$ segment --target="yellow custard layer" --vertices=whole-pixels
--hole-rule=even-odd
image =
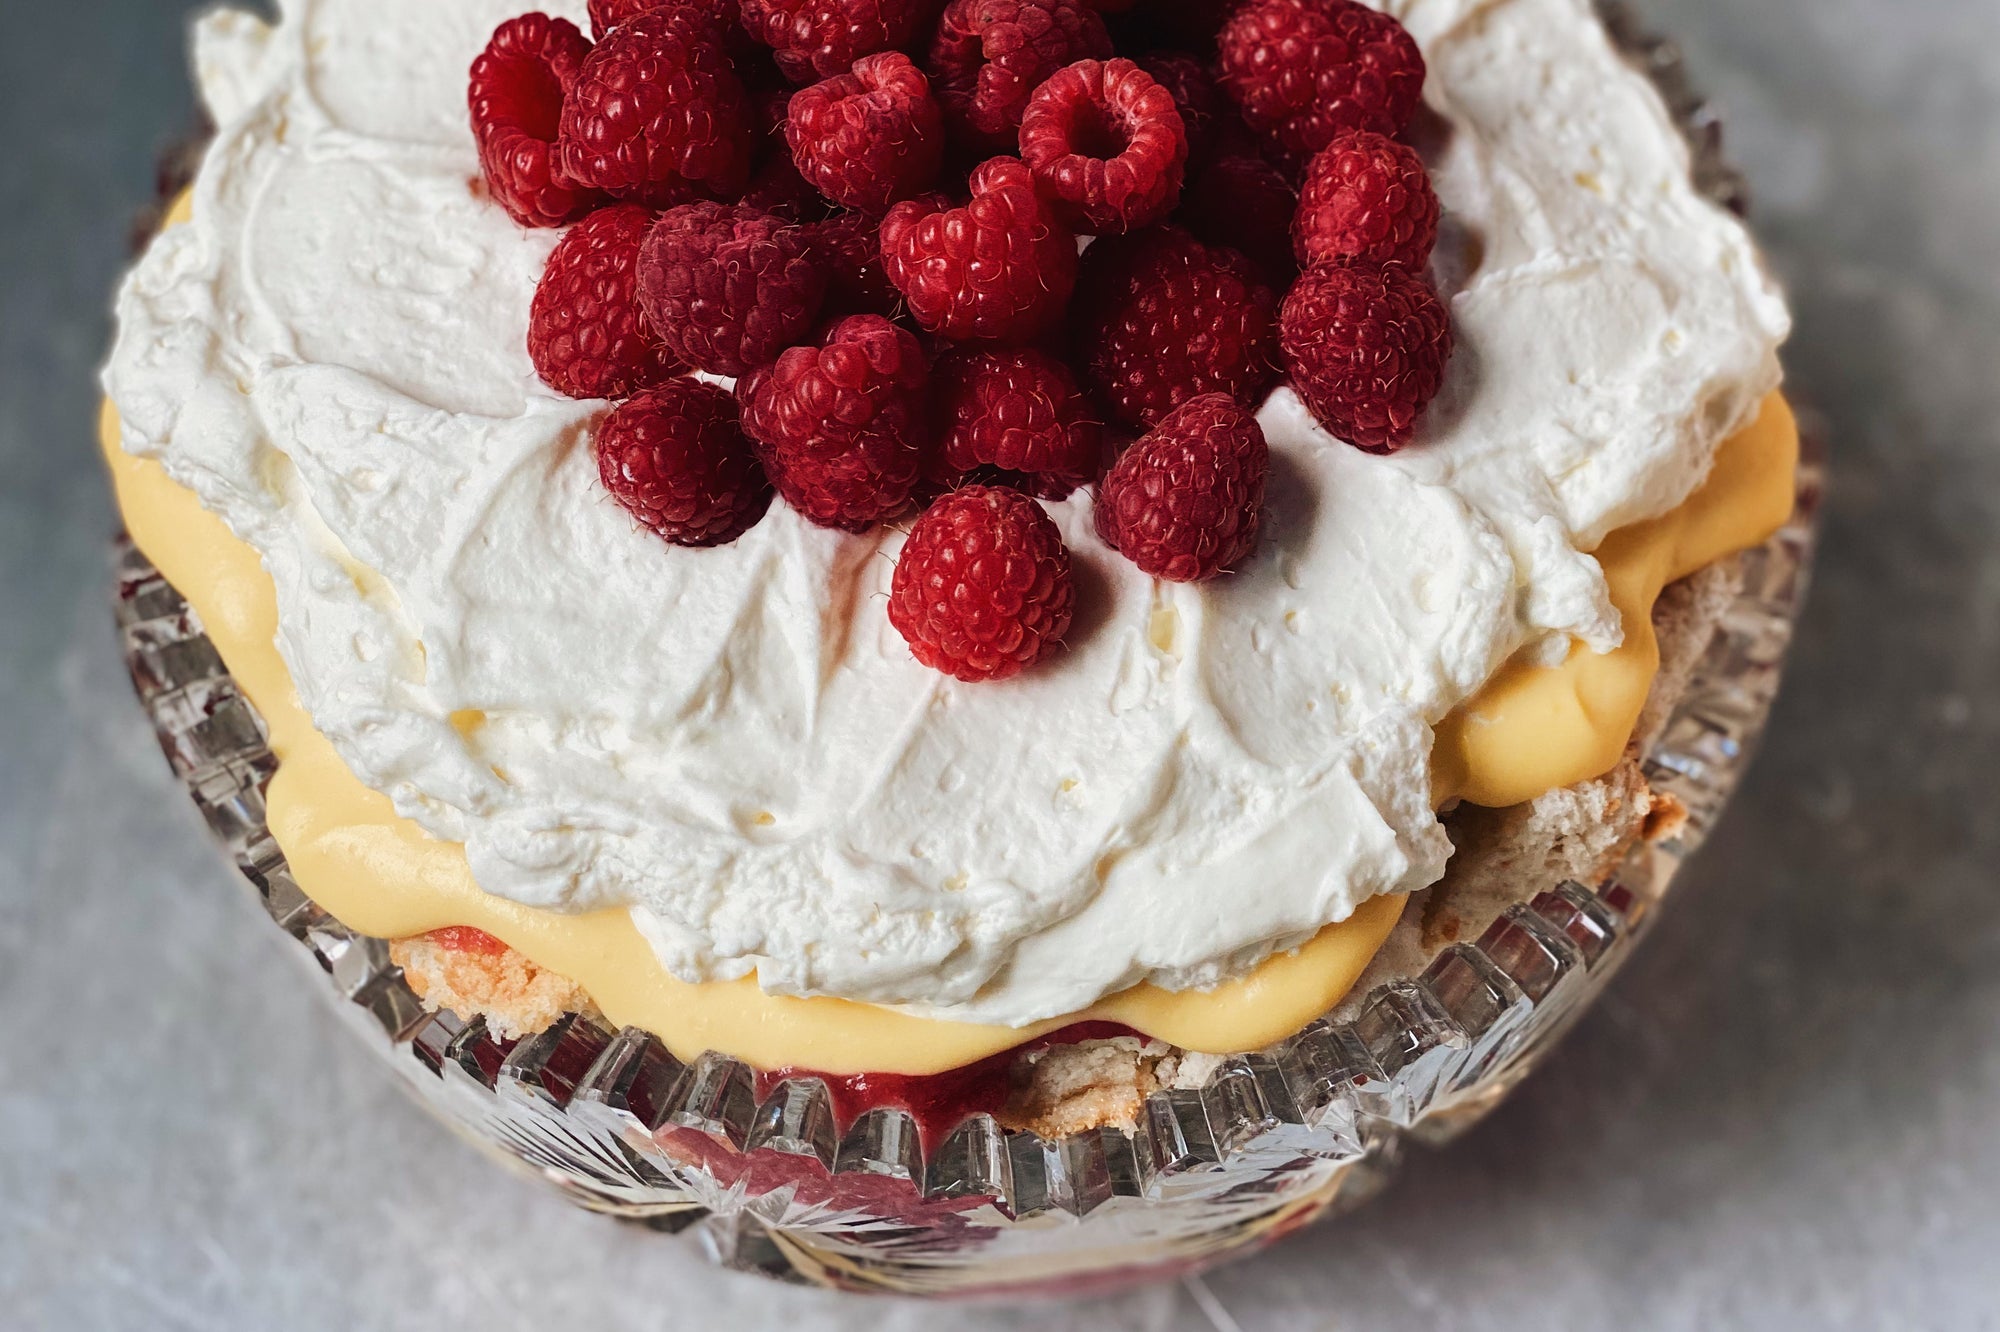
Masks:
[[[1517,656],[1436,727],[1433,753],[1433,790],[1440,807],[1453,798],[1500,809],[1611,770],[1624,752],[1659,667],[1659,648],[1650,613],[1664,587],[1723,557],[1763,543],[1789,519],[1795,500],[1799,439],[1796,419],[1782,393],[1772,393],[1751,425],[1721,445],[1704,485],[1681,506],[1660,517],[1615,531],[1595,550],[1623,625],[1623,643],[1602,655],[1577,642],[1559,667],[1543,667]]]
[[[477,927],[584,987],[612,1022],[649,1029],[684,1060],[714,1048],[763,1068],[802,1067],[838,1074],[872,1071],[922,1075],[958,1067],[1078,1020],[1111,1020],[1186,1049],[1223,1054],[1259,1048],[1299,1030],[1346,994],[1396,924],[1404,899],[1375,898],[1292,953],[1272,957],[1244,977],[1207,991],[1168,992],[1144,983],[1087,1008],[1025,1029],[940,1021],[844,1000],[766,995],[752,979],[698,984],[679,981],[664,969],[622,909],[571,916],[524,906],[479,890],[460,845],[434,839],[355,778],[301,706],[276,646],[275,590],[257,555],[158,464],[123,452],[117,416],[107,403],[101,419],[101,438],[129,535],[197,610],[216,649],[268,726],[278,768],[267,793],[267,821],[302,890],[352,929],[390,939],[453,925]],[[1678,510],[1613,534],[1597,552],[1625,627],[1625,645],[1603,656],[1578,646],[1559,667],[1511,663],[1438,728],[1433,783],[1439,799],[1505,806],[1602,773],[1615,765],[1633,729],[1659,663],[1649,615],[1661,588],[1715,560],[1762,542],[1788,518],[1793,500],[1798,434],[1788,405],[1774,393],[1753,425],[1723,445],[1707,483]]]

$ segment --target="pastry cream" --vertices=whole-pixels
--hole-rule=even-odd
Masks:
[[[1542,667],[1526,656],[1514,659],[1437,726],[1432,753],[1434,793],[1440,806],[1455,798],[1490,807],[1506,807],[1607,771],[1620,759],[1659,666],[1659,649],[1649,613],[1662,588],[1717,559],[1760,543],[1785,522],[1793,509],[1798,451],[1797,423],[1783,395],[1772,393],[1751,425],[1721,447],[1704,486],[1688,501],[1662,516],[1612,532],[1596,551],[1624,628],[1621,646],[1601,653],[1575,642],[1559,668]]]
[[[1346,994],[1402,911],[1399,895],[1373,898],[1296,950],[1268,958],[1247,974],[1205,990],[1167,991],[1146,983],[1109,996],[1082,1011],[1021,1028],[943,1021],[836,998],[766,995],[751,978],[692,984],[672,977],[622,908],[569,916],[483,893],[474,882],[461,846],[431,837],[354,777],[302,708],[274,643],[278,622],[274,589],[256,554],[155,462],[122,451],[117,417],[107,404],[101,437],[130,535],[194,605],[223,659],[267,723],[279,767],[268,792],[268,823],[304,890],[353,929],[394,938],[448,925],[475,925],[584,987],[612,1021],[652,1030],[680,1057],[715,1048],[762,1067],[805,1066],[833,1073],[875,1071],[920,1074],[957,1067],[1078,1019],[1112,1020],[1186,1049],[1219,1053],[1259,1048],[1304,1026]],[[1578,644],[1559,666],[1512,663],[1439,727],[1433,781],[1438,796],[1505,805],[1601,773],[1618,760],[1658,665],[1648,616],[1660,588],[1706,564],[1764,540],[1789,514],[1798,443],[1784,399],[1773,393],[1755,423],[1722,446],[1707,484],[1664,516],[1612,533],[1597,552],[1625,629],[1624,646],[1603,654]]]

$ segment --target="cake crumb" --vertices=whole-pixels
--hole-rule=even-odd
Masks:
[[[427,936],[414,936],[390,942],[390,959],[403,970],[406,982],[428,1011],[446,1010],[467,1021],[484,1016],[489,1029],[504,1040],[536,1035],[569,1011],[597,1017],[596,1006],[577,983],[538,965],[511,947],[493,953],[446,947]]]
[[[1005,1129],[1031,1131],[1045,1137],[1059,1137],[1103,1127],[1132,1128],[1138,1121],[1146,1097],[1162,1086],[1158,1073],[1171,1048],[1133,1035],[1050,1047],[1025,1053],[1014,1065],[1015,1088],[996,1119]]]
[[[1685,804],[1672,794],[1655,790],[1653,794],[1652,804],[1642,824],[1641,836],[1649,843],[1659,843],[1679,835],[1688,823],[1690,812]]]
[[[1423,945],[1426,950],[1439,950],[1458,941],[1462,933],[1462,920],[1450,908],[1447,898],[1433,893],[1426,893],[1418,917]]]
[[[1196,1090],[1206,1085],[1225,1061],[1225,1056],[1191,1051],[1176,1051],[1163,1060],[1156,1073],[1162,1085],[1175,1090]]]

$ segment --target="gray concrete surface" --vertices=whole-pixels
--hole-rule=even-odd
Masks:
[[[0,265],[0,1016],[0,1326],[73,1330],[646,1327],[1195,1329],[2000,1328],[2000,816],[2000,68],[1997,0],[1650,0],[1724,104],[1800,322],[1788,359],[1797,387],[1831,422],[1836,467],[1819,585],[1764,761],[1644,953],[1552,1063],[1491,1121],[1446,1151],[1419,1155],[1373,1208],[1206,1280],[1082,1306],[968,1313],[797,1292],[711,1272],[672,1242],[581,1213],[488,1165],[422,1116],[337,1028],[261,916],[229,884],[141,725],[113,651],[103,550],[114,522],[88,437],[109,292],[158,147],[187,114],[180,0],[8,1],[0,59]]]

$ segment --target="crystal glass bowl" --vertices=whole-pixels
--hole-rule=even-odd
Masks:
[[[1684,802],[1691,816],[1673,839],[1641,848],[1604,884],[1567,883],[1507,910],[1478,941],[1450,946],[1421,974],[1378,985],[1350,1021],[1321,1020],[1281,1044],[1224,1061],[1201,1088],[1154,1092],[1133,1132],[1106,1128],[1059,1139],[1003,1130],[984,1114],[968,1119],[927,1152],[907,1114],[879,1108],[842,1127],[820,1082],[796,1078],[761,1093],[752,1068],[715,1052],[684,1065],[642,1029],[609,1030],[573,1013],[533,1038],[503,1041],[475,1021],[424,1011],[380,940],[350,931],[301,892],[264,823],[263,788],[275,766],[260,723],[180,595],[129,542],[119,544],[117,618],[134,684],[172,767],[276,925],[317,965],[321,987],[426,1106],[490,1154],[542,1177],[581,1205],[695,1237],[718,1263],[801,1282],[852,1289],[958,1296],[1094,1290],[1212,1263],[1253,1249],[1366,1197],[1388,1174],[1405,1142],[1446,1140],[1492,1110],[1578,1016],[1632,950],[1680,866],[1699,844],[1740,776],[1772,700],[1809,567],[1821,464],[1809,436],[1792,523],[1743,559],[1745,579],[1670,724],[1644,760],[1649,781]],[[1613,34],[1657,82],[1691,137],[1700,184],[1721,203],[1740,208],[1740,182],[1720,159],[1718,125],[1683,80],[1678,52],[1609,12]]]

